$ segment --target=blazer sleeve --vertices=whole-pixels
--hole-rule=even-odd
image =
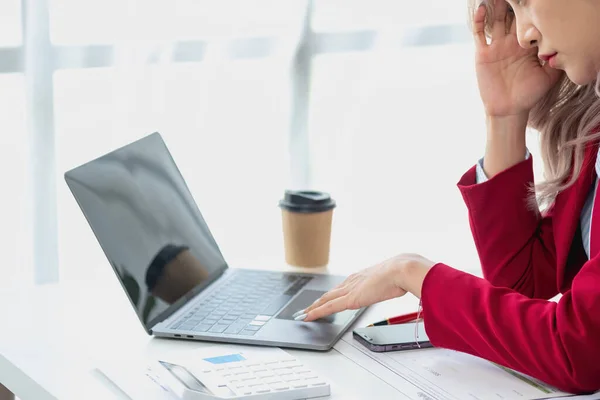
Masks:
[[[477,184],[485,182],[489,180],[484,170],[484,158],[481,158],[476,165],[476,182]],[[525,159],[527,159],[530,157],[530,153],[528,149],[526,149],[526,154]]]
[[[476,167],[471,168],[459,181],[458,186],[468,209],[470,226],[481,263],[484,278],[494,285],[512,289],[528,297],[546,299],[554,297],[559,291],[556,278],[556,257],[551,210],[542,216],[538,209],[532,209],[527,202],[533,182],[533,156],[500,173],[487,181],[477,184]]]
[[[571,289],[565,292],[558,303],[539,299],[532,299],[507,288],[495,287],[485,280],[440,264],[435,265],[425,278],[422,294],[426,331],[433,345],[472,354],[526,374],[568,392],[575,393],[593,392],[600,389],[600,295],[600,260],[596,258],[584,265],[573,281]]]

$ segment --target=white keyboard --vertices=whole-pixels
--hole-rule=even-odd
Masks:
[[[330,394],[329,384],[301,362],[281,349],[275,348],[259,348],[240,351],[237,347],[216,346],[195,352],[192,360],[181,364],[160,361],[166,383],[177,396],[184,400],[222,399],[283,400],[292,400],[326,396]]]

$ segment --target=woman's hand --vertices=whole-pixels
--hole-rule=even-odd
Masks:
[[[313,321],[335,313],[350,309],[357,309],[390,299],[402,296],[409,292],[420,298],[422,284],[426,274],[435,263],[417,255],[400,255],[350,276],[342,283],[324,295],[311,306],[295,314],[296,320]]]
[[[508,6],[505,0],[486,0],[494,6],[493,26],[491,30],[491,44],[487,43],[485,34],[486,6],[481,6],[476,10],[474,18],[474,30],[476,53],[476,71],[480,93],[487,115],[493,117],[524,116],[526,121],[529,112],[552,87],[556,84],[562,73],[546,65],[542,66],[538,58],[538,51],[537,46],[533,45],[525,49],[519,45],[516,32],[516,21],[513,14],[511,28],[507,29],[507,20]]]

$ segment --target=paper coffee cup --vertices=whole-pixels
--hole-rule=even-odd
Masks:
[[[290,265],[304,267],[318,267],[327,265],[329,261],[331,234],[333,211],[337,203],[327,193],[311,191],[286,191],[284,197],[279,204],[282,211],[282,224],[283,230],[286,262]]]

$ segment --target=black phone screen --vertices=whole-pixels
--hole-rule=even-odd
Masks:
[[[417,331],[415,331],[415,323],[411,323],[362,328],[355,329],[353,333],[355,338],[370,349],[374,351],[388,351],[405,350],[423,347],[431,347],[423,322],[417,324]],[[418,338],[414,335],[418,331]]]

